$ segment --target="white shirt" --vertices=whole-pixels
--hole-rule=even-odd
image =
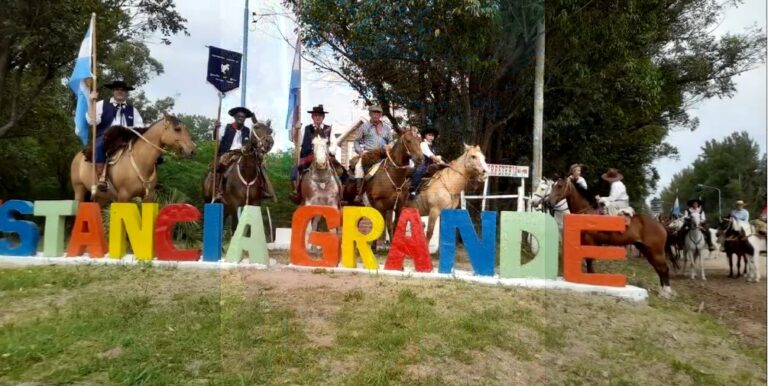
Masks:
[[[574,183],[580,186],[585,190],[589,189],[588,188],[586,180],[581,176],[579,176]]]
[[[706,217],[704,212],[702,208],[701,207],[697,208],[689,207],[685,212],[683,217],[685,218],[689,217],[690,214],[694,214],[694,213],[698,214],[701,222],[702,222],[706,221]]]
[[[426,141],[422,141],[420,144],[420,148],[425,158],[433,158],[435,155],[431,150],[429,147],[429,143]]]
[[[144,127],[144,122],[138,110],[134,105],[133,110],[133,119],[134,125],[130,127]],[[109,126],[126,126],[125,116],[118,111],[115,116],[111,125]],[[104,101],[101,100],[96,103],[96,120],[95,125],[99,125],[101,123],[101,119],[103,111],[103,105]],[[89,124],[95,124],[91,121],[90,114],[86,114],[86,119]],[[114,98],[110,98],[110,103],[117,104],[116,100]]]
[[[611,183],[610,194],[606,199],[608,202],[619,201],[629,201],[629,197],[626,191],[625,185],[620,181],[615,181]]]
[[[241,149],[243,146],[242,141],[242,137],[239,130],[233,138],[232,143],[229,149],[229,151]],[[221,126],[218,131],[218,138],[220,142],[226,130],[226,126]],[[244,122],[244,126],[252,130],[252,121],[248,120]]]

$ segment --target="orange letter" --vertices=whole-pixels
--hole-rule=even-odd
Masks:
[[[586,274],[582,272],[582,259],[587,258],[606,260],[625,260],[625,251],[624,247],[586,246],[581,244],[582,231],[618,231],[622,232],[626,229],[624,217],[612,216],[588,215],[566,215],[564,219],[564,279],[570,282],[596,285],[622,287],[626,285],[626,276],[618,274]]]
[[[338,228],[341,224],[341,215],[338,209],[334,207],[318,206],[302,206],[295,211],[292,220],[292,225],[290,255],[290,260],[292,264],[304,266],[329,267],[336,267],[339,263],[339,238],[336,234],[329,232],[310,232],[309,237],[309,243],[322,247],[322,257],[320,260],[312,258],[306,250],[305,237],[307,227],[314,216],[320,215],[325,219],[329,229]]]
[[[91,258],[104,257],[107,250],[107,245],[104,236],[100,207],[97,203],[89,202],[81,202],[78,207],[78,211],[72,231],[67,250],[67,256],[80,256],[86,251]]]

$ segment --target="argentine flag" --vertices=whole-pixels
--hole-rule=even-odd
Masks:
[[[679,204],[679,200],[677,196],[676,196],[672,210],[672,214],[676,216],[680,216],[681,213]]]
[[[86,117],[88,110],[90,94],[90,88],[86,81],[93,78],[92,67],[93,40],[92,35],[95,25],[95,13],[91,19],[90,25],[82,43],[78,56],[75,61],[74,69],[68,83],[69,88],[73,91],[77,99],[77,102],[74,119],[75,127],[75,133],[80,139],[83,144],[87,144],[89,135],[89,126]]]
[[[289,130],[296,124],[293,120],[295,110],[299,107],[300,103],[299,96],[300,98],[301,78],[301,68],[300,63],[301,59],[300,46],[301,42],[297,39],[296,49],[292,69],[290,85],[288,109],[286,121],[286,129]]]

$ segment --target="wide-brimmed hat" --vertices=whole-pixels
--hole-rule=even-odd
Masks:
[[[694,198],[687,201],[687,206],[690,207],[691,207],[693,203],[697,203],[700,205],[698,206],[703,206],[703,202],[699,199],[698,198]]]
[[[238,113],[244,113],[246,116],[246,118],[250,118],[254,115],[252,111],[247,108],[243,107],[236,107],[229,110],[228,114],[233,117]]]
[[[578,168],[583,168],[583,165],[578,163],[573,163],[569,168],[569,173],[571,173],[572,174],[575,168],[580,167]]]
[[[376,112],[383,113],[383,110],[380,105],[373,105],[368,108],[369,113],[370,112]]]
[[[746,203],[742,200],[737,200],[735,203],[735,205],[740,205],[744,206],[745,204]]]
[[[307,112],[311,114],[320,114],[324,115],[329,113],[329,112],[324,110],[324,108],[322,104],[313,107],[312,110],[308,111]]]
[[[129,91],[135,90],[135,88],[127,84],[125,81],[121,80],[113,80],[113,81],[109,83],[104,85],[105,88],[111,89],[115,89],[120,88]]]
[[[603,180],[610,182],[618,181],[623,179],[623,175],[619,173],[618,169],[613,168],[609,168],[608,171],[601,176]]]
[[[426,134],[431,134],[437,137],[440,135],[438,130],[434,128],[427,128],[422,131],[421,130],[421,135],[424,136],[428,135]]]

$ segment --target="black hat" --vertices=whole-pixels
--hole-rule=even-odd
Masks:
[[[121,88],[127,91],[131,91],[136,89],[135,88],[127,84],[125,81],[121,80],[115,80],[103,86],[109,89],[112,89]]]
[[[320,114],[324,115],[330,113],[326,111],[325,112],[323,105],[321,104],[317,106],[314,106],[311,111],[306,111],[311,114]]]
[[[698,203],[700,207],[703,206],[703,202],[699,199],[698,198],[694,198],[687,201],[687,206],[690,207],[694,202]]]
[[[244,107],[236,107],[229,110],[228,114],[233,117],[238,113],[244,113],[246,116],[246,118],[250,118],[254,115],[252,111]]]
[[[435,136],[436,137],[440,135],[438,130],[434,128],[427,128],[422,131],[421,130],[421,135],[424,136],[428,135],[426,134],[431,134]]]

